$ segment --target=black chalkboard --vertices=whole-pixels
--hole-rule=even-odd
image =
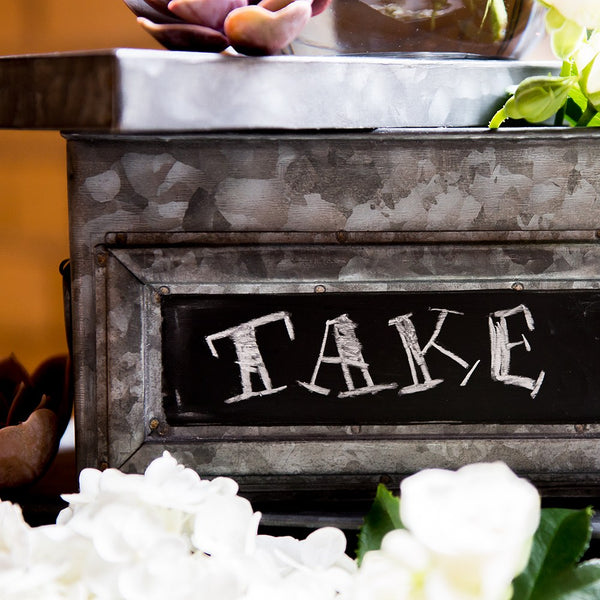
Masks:
[[[587,423],[600,421],[600,292],[593,291],[409,293],[368,293],[189,295],[163,297],[162,308],[163,403],[169,423],[181,425],[207,423],[239,425],[280,424],[399,424],[436,422],[493,423]]]

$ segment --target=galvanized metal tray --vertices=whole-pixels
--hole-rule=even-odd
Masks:
[[[461,127],[484,126],[502,102],[508,88],[528,76],[558,70],[556,63],[457,58],[372,56],[306,57],[289,56],[253,57],[153,50],[114,49],[96,52],[0,57],[0,127],[30,129],[95,130],[121,133],[267,130],[362,129],[407,127]]]

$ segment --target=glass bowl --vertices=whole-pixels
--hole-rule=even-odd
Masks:
[[[299,38],[290,46],[290,53],[301,55],[380,54],[410,54],[435,53],[439,55],[518,58],[532,47],[542,37],[544,8],[535,0],[332,0],[330,7],[320,15],[311,19]]]

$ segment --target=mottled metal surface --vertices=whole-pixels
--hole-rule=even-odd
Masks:
[[[0,127],[76,130],[102,129],[117,132],[180,132],[220,130],[301,129],[371,129],[379,127],[452,127],[485,126],[501,103],[507,89],[528,76],[546,74],[559,68],[555,63],[532,63],[504,60],[467,60],[379,57],[251,57],[151,50],[116,49],[91,53],[45,55],[0,58]]]
[[[105,464],[139,471],[165,448],[205,475],[230,474],[252,489],[306,485],[369,486],[384,474],[394,478],[426,466],[456,467],[467,462],[501,459],[554,493],[599,493],[600,424],[590,422],[558,425],[437,423],[397,426],[276,426],[272,427],[168,426],[162,412],[160,305],[164,293],[313,293],[318,283],[330,291],[418,291],[505,290],[517,283],[526,290],[599,289],[600,172],[597,166],[600,132],[529,129],[491,133],[483,130],[410,130],[356,134],[219,135],[154,137],[77,135],[69,137],[70,205],[75,337],[76,400],[79,467]]]

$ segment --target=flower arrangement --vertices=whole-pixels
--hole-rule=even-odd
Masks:
[[[235,481],[221,477],[208,482],[166,453],[151,463],[143,475],[85,469],[80,476],[80,493],[64,496],[69,505],[58,517],[56,524],[32,528],[25,523],[18,505],[0,502],[0,587],[2,600],[265,600],[282,598],[320,600],[520,600],[540,598],[555,600],[584,600],[600,597],[600,560],[577,565],[590,539],[590,510],[540,510],[540,498],[534,487],[500,463],[470,465],[455,472],[436,469],[425,470],[403,481],[400,501],[382,485],[361,531],[357,561],[346,555],[346,539],[340,530],[330,527],[318,529],[303,540],[257,534],[260,513],[254,512],[249,502],[238,495]]]
[[[588,126],[600,126],[600,23],[600,2],[596,0],[538,0],[548,8],[545,21],[554,54],[563,61],[560,74],[527,78],[521,82],[501,109],[495,114],[490,123],[490,128],[496,129],[507,119],[524,119],[532,123],[544,122],[555,115],[555,125]]]

